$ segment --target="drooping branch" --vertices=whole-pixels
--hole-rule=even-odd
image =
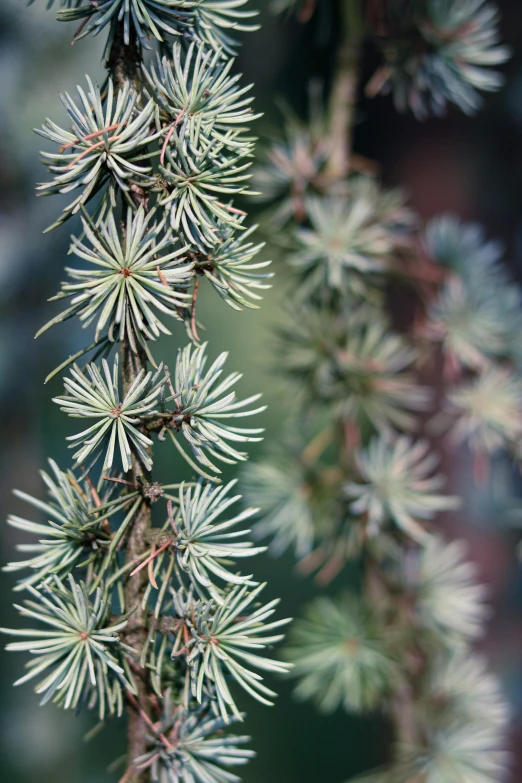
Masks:
[[[363,11],[385,62],[373,83],[392,94],[399,109],[411,108],[418,117],[441,112],[449,101],[469,112],[477,107],[479,89],[496,89],[501,77],[487,66],[502,62],[507,52],[499,43],[496,7],[488,2],[386,2],[342,2],[344,24],[327,112],[306,124],[288,120],[284,138],[273,144],[257,179],[272,206],[266,217],[269,228],[276,227],[295,275],[293,309],[279,335],[279,367],[288,384],[291,424],[276,453],[245,470],[246,497],[261,510],[257,533],[269,537],[275,554],[292,547],[304,573],[316,572],[317,583],[331,582],[348,563],[356,566],[361,577],[356,594],[316,598],[292,627],[287,652],[297,678],[296,695],[315,701],[323,712],[342,706],[350,712],[384,711],[390,720],[395,740],[386,767],[361,779],[450,783],[478,779],[493,783],[502,778],[506,711],[498,684],[474,655],[473,642],[484,631],[484,591],[460,541],[446,542],[437,530],[438,514],[459,508],[460,499],[444,494],[435,443],[420,437],[427,414],[441,431],[454,427],[455,443],[467,443],[482,461],[504,449],[519,459],[513,445],[522,424],[522,390],[508,367],[515,359],[509,344],[520,317],[520,293],[509,298],[495,244],[485,242],[479,229],[444,217],[417,233],[418,221],[398,191],[386,191],[377,180],[375,167],[354,165],[352,137],[357,98],[358,65],[365,34],[360,17]],[[422,362],[442,349],[455,383],[437,416],[431,390],[420,382]],[[401,288],[417,305],[421,321],[396,330],[385,290]],[[299,192],[299,210],[295,209],[294,193]]]
[[[230,559],[249,557],[264,549],[250,545],[248,530],[225,531],[251,516],[252,510],[230,517],[228,508],[240,498],[228,495],[235,482],[222,486],[219,463],[231,464],[248,458],[238,444],[260,439],[261,430],[230,422],[265,410],[252,405],[261,395],[238,401],[232,388],[241,376],[237,372],[221,378],[226,352],[209,364],[205,345],[197,345],[196,295],[203,279],[235,310],[253,306],[270,275],[261,270],[270,262],[251,262],[262,247],[245,240],[255,228],[244,229],[245,212],[229,203],[229,196],[246,191],[254,143],[246,128],[256,117],[232,67],[236,43],[228,31],[255,29],[247,21],[255,12],[240,8],[247,0],[179,0],[115,0],[87,5],[63,1],[59,19],[79,22],[74,40],[105,30],[108,36],[103,61],[110,76],[101,89],[87,76],[87,91],[78,86],[78,99],[62,96],[72,127],[47,120],[40,133],[57,148],[43,155],[52,179],[39,187],[43,195],[76,192],[50,231],[81,211],[83,236],[72,238],[71,252],[85,263],[69,268],[58,297],[70,303],[38,332],[76,317],[84,327],[95,325],[95,340],[60,366],[51,376],[68,368],[64,394],[54,400],[69,417],[89,423],[69,437],[75,463],[72,470],[42,474],[50,495],[48,504],[21,493],[23,499],[47,514],[49,526],[13,516],[11,524],[39,537],[31,558],[12,564],[10,570],[33,569],[17,588],[33,591],[27,615],[49,625],[58,612],[60,629],[43,646],[43,655],[30,678],[44,672],[46,696],[66,708],[97,708],[101,721],[107,716],[128,716],[127,764],[121,781],[204,780],[213,783],[234,777],[226,768],[247,762],[253,751],[239,747],[247,738],[222,735],[228,724],[242,719],[229,685],[231,679],[265,705],[274,694],[255,670],[285,672],[290,666],[255,653],[244,656],[244,647],[260,650],[282,639],[277,630],[288,620],[267,622],[277,603],[256,604],[261,587],[229,566]],[[153,479],[153,438],[168,438],[190,472],[163,486]],[[179,348],[172,373],[154,358],[151,343],[170,333],[166,320],[184,322],[192,342]],[[147,72],[143,63],[143,49],[157,46],[162,55]],[[14,642],[9,649],[38,653],[38,642]],[[160,527],[152,527],[151,504],[158,502]],[[101,457],[103,461],[97,487],[90,477]],[[40,639],[41,630],[8,633]],[[73,363],[90,354],[84,367]]]

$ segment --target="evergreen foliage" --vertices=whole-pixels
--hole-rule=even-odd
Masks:
[[[158,257],[158,253],[174,244],[170,232],[165,230],[165,219],[160,223],[149,224],[154,215],[153,209],[147,215],[141,206],[137,212],[127,210],[126,235],[129,239],[123,248],[113,211],[108,214],[106,220],[99,228],[82,219],[83,231],[91,247],[74,238],[71,250],[75,255],[93,265],[93,269],[66,269],[70,279],[80,282],[63,283],[61,292],[55,298],[73,298],[70,307],[43,327],[39,334],[51,326],[75,316],[79,317],[85,328],[96,320],[95,341],[109,327],[107,335],[111,341],[128,339],[136,350],[136,343],[157,339],[161,333],[171,334],[153,310],[180,320],[182,308],[187,307],[192,296],[182,289],[190,287],[193,275],[193,265],[183,255],[189,248],[181,247]],[[162,280],[157,276],[160,269]]]
[[[311,198],[305,201],[310,228],[300,227],[296,228],[296,238],[300,248],[291,258],[291,263],[306,275],[311,289],[324,288],[345,293],[356,284],[357,276],[353,274],[354,270],[361,272],[367,278],[369,272],[383,272],[387,261],[400,242],[401,237],[411,226],[411,213],[402,205],[402,194],[381,192],[372,180],[366,177],[354,177],[346,198]]]
[[[49,228],[54,228],[77,212],[108,183],[102,203],[116,205],[116,188],[128,197],[131,187],[145,187],[153,185],[152,168],[147,161],[146,146],[155,134],[151,123],[154,113],[154,104],[151,99],[142,107],[139,101],[139,95],[133,88],[130,81],[126,81],[121,90],[116,89],[112,79],[108,79],[107,96],[87,76],[88,92],[78,85],[79,101],[75,102],[68,94],[61,95],[61,99],[72,125],[69,130],[63,129],[48,119],[42,129],[35,132],[60,146],[56,153],[42,152],[44,161],[53,177],[52,181],[38,186],[40,195],[51,195],[71,192],[78,189],[82,191],[65,209],[60,219]]]
[[[224,768],[245,764],[255,754],[251,750],[241,747],[249,738],[244,736],[230,735],[222,736],[222,730],[225,726],[222,719],[207,715],[204,710],[189,713],[182,708],[176,708],[169,690],[165,696],[164,713],[161,720],[149,731],[148,744],[151,749],[136,761],[140,770],[150,770],[150,779],[162,783],[176,783],[182,779],[214,783],[234,783],[241,779]],[[219,760],[219,767],[214,760]]]
[[[411,109],[421,119],[431,112],[440,114],[450,102],[469,114],[480,105],[479,91],[498,89],[502,77],[490,68],[505,62],[509,52],[500,42],[496,5],[482,0],[385,0],[370,3],[348,0],[339,4],[342,27],[328,105],[321,113],[312,107],[309,124],[287,117],[283,137],[267,150],[254,178],[267,204],[266,230],[281,229],[277,240],[293,273],[290,307],[293,313],[278,332],[278,369],[290,388],[289,436],[262,461],[243,471],[246,500],[261,508],[255,533],[270,540],[275,554],[292,547],[305,573],[316,571],[319,584],[328,584],[348,562],[356,565],[361,577],[357,594],[317,597],[294,624],[285,653],[294,665],[297,697],[314,700],[321,710],[381,711],[391,719],[396,742],[387,766],[360,779],[374,783],[498,783],[506,769],[505,737],[507,714],[499,684],[471,649],[487,618],[486,593],[461,541],[446,541],[440,532],[439,514],[459,508],[459,499],[445,492],[438,451],[431,436],[436,433],[471,451],[477,481],[486,478],[488,460],[504,451],[519,459],[521,396],[519,356],[520,291],[502,268],[500,244],[487,240],[481,228],[445,215],[422,226],[399,191],[388,192],[379,185],[372,162],[360,159],[351,148],[360,59],[366,39],[375,40],[385,62],[367,85],[368,95],[391,91],[398,110]],[[396,312],[390,292],[400,291],[404,312]],[[297,10],[306,18],[303,3],[283,2],[278,7]]]
[[[495,91],[503,84],[502,76],[490,67],[504,63],[509,57],[509,49],[500,43],[498,24],[498,11],[494,3],[484,0],[423,0],[411,2],[399,0],[391,4],[390,17],[387,21],[389,26],[381,42],[384,64],[369,86],[370,95],[379,91],[392,92],[396,108],[400,111],[410,108],[420,120],[430,113],[443,114],[449,102],[468,114],[474,113],[481,105],[480,91]]]
[[[305,619],[297,620],[292,630],[287,651],[288,657],[297,664],[293,673],[301,679],[295,693],[301,699],[313,697],[322,711],[330,712],[341,704],[349,711],[364,712],[374,709],[386,694],[391,693],[400,670],[393,656],[391,640],[384,640],[381,633],[382,618],[374,617],[376,611],[347,595],[336,601],[321,597],[308,607]]]
[[[86,419],[68,438],[74,461],[73,469],[42,472],[48,500],[16,493],[39,517],[10,516],[9,525],[36,538],[19,546],[23,557],[5,569],[22,575],[14,590],[27,596],[16,608],[32,627],[1,630],[16,638],[7,649],[30,655],[20,683],[33,680],[43,703],[94,711],[100,721],[128,715],[128,743],[121,783],[235,783],[235,769],[253,757],[246,737],[228,733],[231,724],[244,720],[236,699],[242,691],[267,706],[275,695],[265,677],[293,672],[298,698],[314,700],[321,711],[384,712],[396,736],[387,766],[359,779],[368,783],[498,783],[507,767],[505,737],[508,715],[499,684],[473,649],[488,616],[487,596],[462,541],[449,541],[440,533],[439,514],[458,509],[459,499],[446,491],[438,448],[448,442],[470,452],[476,481],[486,481],[490,461],[504,454],[519,462],[522,413],[519,340],[522,294],[502,267],[502,249],[477,226],[444,214],[422,225],[401,191],[382,188],[372,164],[353,153],[352,138],[362,47],[370,39],[382,61],[366,86],[367,96],[390,93],[398,111],[411,110],[418,119],[443,114],[449,104],[470,115],[480,107],[483,93],[498,90],[509,51],[501,42],[498,10],[492,0],[339,0],[338,49],[328,108],[315,98],[307,122],[286,112],[284,132],[253,171],[252,96],[235,72],[236,32],[256,29],[244,0],[47,0],[61,21],[74,23],[73,41],[103,33],[105,80],[61,97],[68,118],[64,127],[49,118],[40,130],[49,180],[37,186],[39,195],[66,194],[68,203],[48,231],[75,217],[81,232],[70,244],[75,261],[54,300],[68,302],[38,333],[74,317],[93,334],[89,344],[48,375],[64,372],[65,393],[54,400],[71,418]],[[277,368],[289,383],[289,434],[264,460],[243,469],[246,508],[240,508],[234,482],[220,483],[221,466],[248,460],[242,444],[261,440],[263,430],[234,420],[262,413],[258,395],[236,397],[237,371],[224,376],[225,352],[212,361],[199,335],[198,289],[203,280],[234,310],[256,307],[271,278],[246,215],[232,200],[239,195],[259,195],[268,205],[264,223],[286,255],[293,283],[277,346]],[[274,619],[278,600],[260,601],[264,585],[237,570],[237,561],[265,550],[250,540],[250,527],[277,555],[288,549],[326,586],[348,564],[357,564],[359,592],[316,598],[295,624],[281,661],[267,656],[265,651],[282,640],[287,619]],[[154,480],[154,443],[165,439],[182,458],[185,471],[170,485]],[[189,342],[179,346],[173,372],[154,356],[158,337],[185,328]],[[317,3],[279,0],[275,5],[307,22]],[[388,293],[399,290],[410,306],[399,316]],[[431,388],[437,366],[442,367],[436,395]]]
[[[76,709],[84,703],[91,709],[97,704],[101,720],[106,713],[121,715],[123,708],[124,690],[136,694],[136,688],[127,657],[135,655],[135,651],[123,643],[118,631],[125,629],[128,618],[124,614],[111,624],[109,616],[109,603],[98,588],[92,602],[84,583],[78,584],[69,574],[69,590],[55,575],[38,590],[32,586],[28,588],[33,600],[26,600],[19,610],[22,616],[32,618],[43,624],[47,630],[3,630],[11,635],[29,637],[29,641],[13,642],[6,647],[9,651],[28,652],[38,657],[28,663],[29,673],[18,680],[17,685],[45,674],[34,690],[42,695],[41,705],[51,700],[67,709]]]
[[[419,525],[419,521],[432,519],[438,512],[451,509],[458,505],[458,499],[444,496],[439,492],[444,481],[439,475],[432,475],[437,459],[436,455],[430,452],[430,444],[421,441],[413,442],[407,437],[398,437],[393,443],[383,437],[371,440],[366,452],[355,454],[355,464],[360,481],[347,484],[345,489],[349,497],[356,498],[350,507],[354,514],[367,515],[369,534],[377,534],[383,524],[393,522],[407,534],[420,540],[425,539],[425,530]]]
[[[72,42],[90,35],[107,34],[104,61],[108,76],[100,87],[87,76],[87,90],[79,86],[77,97],[61,96],[68,118],[64,127],[49,119],[38,132],[52,146],[42,154],[51,179],[38,187],[40,195],[68,194],[72,199],[51,229],[79,213],[82,234],[72,238],[71,252],[77,259],[55,299],[68,302],[38,333],[74,317],[93,332],[91,344],[61,364],[49,377],[66,369],[64,394],[54,400],[67,415],[85,421],[68,439],[76,464],[66,471],[50,461],[51,472],[41,474],[49,494],[48,501],[17,492],[38,517],[10,516],[9,524],[37,539],[19,546],[24,555],[5,570],[23,574],[15,589],[29,596],[17,609],[32,627],[3,632],[22,639],[8,644],[9,651],[29,653],[28,673],[17,682],[35,681],[38,695],[67,709],[95,709],[101,722],[128,713],[128,746],[121,780],[131,783],[229,783],[240,780],[231,770],[254,755],[242,746],[249,738],[225,733],[231,722],[244,720],[235,702],[239,689],[268,705],[275,695],[263,675],[288,671],[290,664],[266,657],[267,649],[281,640],[286,619],[273,619],[278,600],[259,603],[261,585],[237,570],[236,561],[264,550],[251,542],[246,524],[258,509],[240,510],[233,482],[221,484],[218,463],[233,464],[248,458],[238,445],[259,440],[263,429],[237,426],[235,420],[262,412],[258,394],[239,400],[234,389],[241,374],[223,375],[226,352],[209,363],[207,346],[198,340],[197,290],[203,278],[231,308],[257,307],[270,275],[266,260],[254,260],[264,244],[253,242],[242,211],[233,206],[232,195],[246,192],[254,146],[248,127],[255,118],[249,93],[234,70],[235,31],[253,29],[245,0],[51,0],[61,21],[79,22]],[[175,483],[161,485],[152,477],[154,442],[168,438],[186,469]],[[151,347],[177,320],[191,341],[179,347],[174,372],[154,358]],[[152,518],[152,504],[157,509],[159,525]],[[154,50],[146,65],[144,48]]]
[[[480,226],[473,224],[464,224],[449,215],[431,220],[424,233],[423,241],[425,252],[447,271],[446,278],[430,305],[429,320],[425,331],[426,337],[441,345],[449,374],[462,365],[478,370],[485,369],[492,359],[518,361],[518,354],[513,340],[521,315],[520,289],[509,278],[501,263],[502,249],[499,243],[486,240]]]

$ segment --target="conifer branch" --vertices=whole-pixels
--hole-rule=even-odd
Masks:
[[[31,598],[18,611],[52,630],[4,631],[28,639],[8,645],[8,650],[40,654],[23,681],[38,678],[37,691],[66,709],[97,708],[100,718],[127,716],[126,783],[181,780],[214,783],[237,778],[223,768],[248,761],[253,752],[237,748],[248,738],[221,735],[225,725],[244,718],[235,704],[234,687],[239,686],[263,704],[275,695],[257,671],[287,672],[289,664],[264,658],[262,651],[283,639],[279,630],[288,620],[264,621],[274,613],[277,600],[258,607],[259,585],[230,562],[264,550],[249,543],[247,530],[235,528],[254,511],[216,520],[237,498],[226,497],[234,482],[222,488],[216,461],[232,464],[248,457],[235,444],[258,439],[262,429],[237,426],[231,420],[261,413],[265,406],[251,407],[261,394],[238,401],[232,388],[241,377],[237,372],[221,378],[226,352],[207,367],[206,345],[199,345],[195,295],[205,278],[224,301],[238,311],[261,298],[253,289],[266,289],[265,261],[250,263],[264,245],[245,241],[255,229],[244,226],[246,213],[233,205],[231,195],[245,191],[253,145],[246,126],[256,117],[237,75],[231,74],[236,43],[228,30],[254,30],[244,0],[103,0],[93,3],[63,1],[57,17],[63,21],[80,21],[73,40],[107,32],[104,62],[109,75],[101,89],[87,77],[88,93],[79,86],[77,99],[61,97],[73,127],[65,129],[48,119],[39,133],[58,148],[43,155],[52,179],[38,188],[42,195],[76,191],[77,195],[49,231],[80,211],[83,235],[72,239],[71,253],[88,263],[71,268],[55,299],[68,298],[69,306],[45,325],[37,335],[76,316],[85,328],[95,327],[94,341],[61,364],[50,377],[90,353],[87,366],[73,365],[64,378],[65,393],[54,400],[71,418],[88,420],[87,427],[68,437],[76,462],[73,471],[63,472],[52,462],[52,476],[41,474],[51,495],[47,503],[21,493],[20,497],[48,515],[47,525],[12,515],[10,525],[39,537],[38,543],[20,547],[31,556],[8,566],[9,572],[28,571],[15,589],[29,591]],[[179,349],[174,374],[157,362],[150,347],[161,334],[171,335],[163,316],[185,324],[191,344]],[[154,442],[169,436],[189,473],[164,486],[154,479]],[[143,64],[144,49],[160,45],[163,57],[147,73]],[[164,515],[159,527],[152,524],[152,504]]]
[[[353,166],[353,128],[360,57],[368,35],[374,36],[385,60],[366,92],[392,91],[398,109],[411,108],[420,119],[430,111],[441,113],[449,101],[469,113],[478,106],[478,90],[498,89],[500,77],[488,67],[503,62],[508,52],[499,43],[496,6],[482,0],[403,2],[399,0],[377,0],[368,3],[340,2],[346,27],[339,43],[337,69],[332,80],[327,111],[313,110],[308,126],[290,116],[283,139],[273,145],[255,176],[271,205],[264,224],[279,231],[278,240],[294,273],[294,302],[278,336],[278,369],[286,379],[292,404],[289,431],[278,450],[243,472],[246,502],[260,507],[257,535],[271,538],[274,552],[294,548],[304,574],[315,571],[318,584],[329,584],[346,565],[357,564],[361,576],[357,595],[317,598],[293,626],[285,653],[297,676],[296,697],[314,700],[323,712],[342,706],[350,712],[383,711],[391,722],[395,741],[386,766],[359,779],[364,783],[498,783],[505,767],[506,711],[497,681],[480,670],[471,646],[484,631],[485,593],[460,541],[445,542],[437,533],[438,514],[459,509],[459,499],[446,493],[432,434],[445,432],[455,445],[469,447],[474,454],[476,480],[487,480],[489,460],[504,450],[518,461],[522,388],[513,371],[521,362],[512,341],[520,324],[522,297],[499,265],[499,246],[485,241],[480,229],[443,216],[423,228],[398,191],[385,191],[376,179],[377,166]],[[411,303],[416,317],[402,320],[401,334],[393,328],[395,314],[384,292],[401,287]],[[419,381],[441,354],[444,367],[442,410],[435,416],[435,393]],[[461,685],[447,679],[448,667],[465,677]],[[280,5],[303,8],[299,0]]]

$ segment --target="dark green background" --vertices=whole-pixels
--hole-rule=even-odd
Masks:
[[[63,438],[74,430],[50,399],[62,389],[59,379],[44,388],[41,380],[63,357],[83,346],[86,336],[71,321],[34,342],[33,335],[54,310],[44,301],[58,289],[73,223],[45,237],[41,232],[60,211],[59,199],[35,199],[33,183],[46,177],[39,160],[40,140],[30,131],[48,115],[59,122],[63,117],[58,90],[73,90],[86,73],[99,78],[102,42],[90,39],[70,47],[71,27],[57,23],[43,0],[26,9],[24,0],[0,0],[0,486],[2,514],[26,510],[9,492],[13,486],[38,494],[42,490],[37,474],[49,454],[66,466],[70,457]],[[481,221],[507,244],[507,259],[518,278],[522,271],[522,8],[519,0],[501,2],[505,39],[512,45],[515,55],[506,68],[507,88],[487,100],[484,112],[472,120],[452,112],[447,119],[419,124],[409,117],[397,117],[387,99],[361,103],[356,132],[357,150],[380,161],[385,183],[406,185],[414,205],[424,217],[446,210]],[[389,741],[388,727],[376,717],[363,720],[340,713],[321,718],[311,705],[294,703],[289,683],[275,683],[281,694],[274,709],[248,703],[247,729],[259,756],[243,771],[246,783],[294,783],[339,782],[385,758]],[[89,722],[50,706],[40,709],[29,686],[12,689],[11,682],[22,673],[22,656],[2,654],[0,670],[0,779],[8,783],[103,783],[112,779],[105,771],[107,763],[123,751],[124,733],[115,726],[87,745],[80,740]],[[454,485],[468,495],[469,518],[446,523],[468,538],[484,579],[490,584],[496,612],[485,647],[504,682],[514,707],[513,749],[520,745],[519,708],[522,704],[522,581],[513,553],[516,537],[499,526],[488,492],[468,489],[466,464],[457,456],[447,464]],[[271,18],[263,1],[262,30],[248,37],[238,64],[248,81],[254,81],[258,107],[266,113],[256,129],[262,138],[269,126],[281,122],[274,108],[274,97],[283,95],[299,111],[305,110],[307,79],[317,77],[328,83],[337,26],[335,0],[319,0],[319,13],[307,28]],[[269,363],[274,349],[270,331],[284,309],[291,281],[280,259],[276,262],[277,279],[259,311],[236,314],[209,291],[202,292],[201,311],[212,353],[230,350],[229,370],[242,370],[241,393],[264,392],[269,411],[263,415],[268,441],[275,439],[284,423],[281,390]],[[277,561],[261,556],[254,565],[257,577],[268,580],[267,598],[282,595],[282,615],[292,614],[317,591],[312,583],[295,575],[291,556]],[[3,574],[0,583],[1,625],[12,625],[18,621],[10,604],[12,579]],[[177,480],[183,468],[164,447],[157,462],[163,479]],[[0,526],[1,562],[12,559],[18,533],[4,525]],[[174,339],[164,342],[159,352],[172,366],[177,346],[187,341],[182,327],[174,326]],[[363,79],[371,74],[376,58],[370,44],[364,54]],[[334,592],[351,581],[347,572],[328,588]],[[522,780],[522,767],[515,753],[512,781]]]

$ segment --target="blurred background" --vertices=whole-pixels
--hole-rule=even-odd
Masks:
[[[73,90],[86,74],[100,78],[102,41],[87,39],[71,47],[72,29],[56,21],[45,0],[38,0],[27,9],[25,0],[1,0],[0,13],[0,517],[25,510],[10,492],[13,486],[38,496],[43,491],[38,472],[49,454],[63,466],[71,460],[64,441],[71,424],[50,399],[62,389],[59,377],[44,388],[41,381],[64,358],[84,345],[85,335],[71,321],[35,342],[32,336],[53,311],[45,300],[57,291],[74,222],[44,237],[42,231],[62,209],[57,199],[36,199],[33,186],[46,175],[39,161],[39,139],[31,130],[49,116],[59,122],[64,116],[57,92]],[[518,0],[496,0],[502,11],[504,40],[512,47],[513,57],[506,67],[506,88],[487,99],[483,112],[471,120],[454,111],[444,119],[417,123],[413,118],[397,116],[387,98],[360,102],[355,139],[357,152],[378,160],[385,185],[402,185],[410,194],[412,206],[425,218],[446,211],[481,222],[506,245],[506,260],[516,277],[522,280],[522,3]],[[319,716],[312,705],[293,702],[290,683],[282,682],[276,707],[268,709],[249,702],[246,727],[258,756],[242,773],[245,783],[338,783],[385,759],[390,736],[384,720],[352,718],[340,712],[328,717]],[[12,689],[11,684],[22,672],[21,657],[2,654],[0,669],[0,779],[5,783],[104,783],[113,779],[105,767],[123,751],[124,733],[114,726],[87,745],[81,740],[90,723],[87,715],[76,718],[51,706],[40,709],[31,687]],[[520,536],[502,524],[491,488],[478,489],[470,484],[468,466],[455,459],[446,464],[454,488],[466,496],[467,521],[447,521],[453,535],[465,535],[481,576],[490,586],[494,613],[484,647],[495,671],[500,675],[513,708],[513,783],[522,779],[522,569],[514,553]],[[307,26],[272,16],[265,0],[257,0],[263,27],[249,37],[237,63],[247,82],[255,82],[257,108],[266,114],[256,129],[261,138],[282,123],[273,99],[283,96],[299,113],[306,111],[308,79],[319,78],[328,83],[336,28],[335,0],[319,0],[318,12]],[[200,310],[213,354],[230,350],[229,369],[243,371],[242,393],[264,392],[268,410],[263,416],[267,443],[276,437],[284,423],[278,383],[271,370],[272,330],[284,309],[289,283],[283,264],[276,259],[277,278],[260,311],[235,312],[205,290]],[[253,567],[258,578],[269,580],[266,598],[282,596],[281,616],[293,615],[317,590],[310,580],[296,575],[292,556],[276,560],[260,555]],[[17,622],[10,591],[13,580],[2,574],[0,593],[1,625],[14,626]],[[0,525],[0,560],[12,560],[18,532]],[[180,465],[166,449],[158,460],[160,479],[178,480]],[[172,364],[177,346],[187,342],[183,327],[175,327],[175,336],[157,351]],[[334,593],[349,583],[350,572],[345,572],[327,588]],[[366,51],[362,77],[372,75],[373,51]],[[253,458],[263,449],[251,449]]]

